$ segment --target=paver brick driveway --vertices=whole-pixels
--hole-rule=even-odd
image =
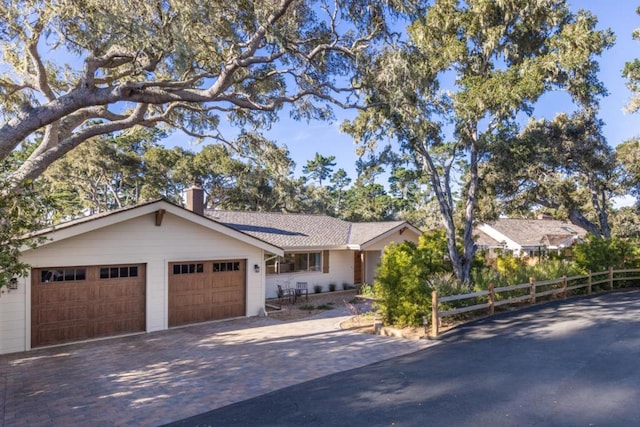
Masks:
[[[552,302],[470,323],[445,334],[441,345],[356,369],[303,383],[180,421],[175,426],[243,427],[256,425],[277,427],[322,426],[376,427],[381,426],[412,427],[436,426],[453,427],[536,427],[640,426],[640,370],[637,365],[640,354],[640,289]]]
[[[335,309],[308,320],[286,323],[267,318],[251,318],[199,325],[159,332],[58,347],[0,356],[0,426],[138,425],[153,426],[185,418],[278,389],[415,351],[430,345],[429,341],[415,342],[340,331],[338,323],[348,317],[344,309]]]

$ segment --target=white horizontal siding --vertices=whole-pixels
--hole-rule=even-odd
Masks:
[[[295,273],[291,273],[276,275],[266,275],[266,291],[267,298],[275,298],[277,295],[277,284],[284,285],[288,282],[290,286],[295,287],[295,283],[299,281],[307,282],[309,293],[313,293],[315,284],[321,286],[324,293],[329,290],[329,284],[334,283],[337,290],[341,290],[343,283],[353,284],[354,273],[353,270],[353,264],[354,252],[350,250],[330,250],[329,260],[330,264],[328,273],[317,272]]]
[[[0,354],[15,352],[24,351],[25,347],[25,337],[26,314],[25,310],[26,300],[26,280],[23,278],[18,278],[18,289],[9,291],[5,287],[0,295]]]
[[[393,242],[396,243],[400,243],[405,241],[409,241],[413,242],[417,244],[420,236],[406,229],[401,235],[399,231],[391,234],[383,239],[379,240],[372,245],[366,247],[366,251],[383,251],[386,246]]]

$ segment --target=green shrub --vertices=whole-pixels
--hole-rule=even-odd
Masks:
[[[582,275],[583,271],[576,263],[567,261],[562,259],[553,258],[551,259],[542,261],[530,268],[530,276],[535,278],[537,280],[545,280],[559,278],[563,276],[571,276]]]
[[[617,238],[605,239],[589,236],[587,240],[576,245],[573,249],[573,256],[575,264],[585,272],[587,271],[598,272],[606,270],[610,267],[617,268],[635,268],[640,265],[639,261],[638,250],[628,241]]]
[[[335,283],[331,283],[327,286],[329,286],[329,292],[334,292],[336,289],[337,285]]]
[[[317,284],[313,286],[314,292],[315,293],[321,293],[322,291],[322,286]]]
[[[411,242],[405,242],[398,244],[392,244],[386,247],[377,270],[377,278],[373,288],[377,298],[376,305],[385,322],[389,324],[401,326],[419,326],[422,322],[422,316],[427,314],[430,310],[430,290],[427,286],[426,281],[427,272],[425,264],[421,262],[421,258],[417,253],[417,246]]]
[[[374,286],[370,284],[365,284],[360,285],[360,294],[367,297],[373,298],[375,297]]]
[[[350,287],[349,283],[345,282],[343,282],[342,285],[343,290],[347,291]]]
[[[452,272],[452,267],[449,258],[446,235],[444,230],[439,230],[422,234],[419,239],[415,254],[417,261],[423,265],[426,272],[430,274],[448,272]]]

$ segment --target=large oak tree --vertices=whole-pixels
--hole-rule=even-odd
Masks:
[[[49,0],[1,0],[0,5],[0,50],[2,54],[0,85],[0,161],[5,160],[23,141],[37,142],[37,148],[5,178],[4,190],[18,188],[21,181],[35,179],[55,160],[90,138],[110,133],[126,132],[137,126],[179,129],[194,137],[224,140],[221,121],[243,129],[266,128],[273,122],[284,105],[290,104],[293,115],[300,118],[326,118],[331,116],[330,105],[353,106],[358,105],[352,82],[357,73],[356,63],[388,34],[387,19],[395,13],[420,10],[412,0],[391,0],[387,2],[343,1],[261,0],[222,1],[218,0],[108,0],[55,1]]]
[[[331,105],[348,107],[360,105],[354,84],[358,62],[389,35],[387,20],[398,13],[419,11],[413,0],[364,1],[358,0],[230,0],[88,0],[68,1],[46,0],[0,0],[0,288],[6,283],[5,278],[24,273],[26,266],[19,264],[19,251],[27,242],[18,237],[41,225],[36,208],[27,216],[20,212],[38,202],[38,195],[32,192],[32,183],[56,160],[90,139],[134,136],[143,128],[166,130],[178,129],[193,137],[225,141],[236,136],[229,137],[222,130],[230,127],[247,132],[268,128],[287,104],[295,118],[331,118]]]
[[[490,143],[504,129],[514,125],[522,114],[531,114],[539,98],[548,91],[565,90],[580,106],[594,106],[605,90],[597,78],[598,65],[594,58],[614,41],[611,32],[595,30],[596,18],[587,11],[572,12],[564,0],[435,0],[424,16],[410,25],[407,43],[388,49],[371,59],[370,73],[363,83],[370,87],[370,101],[382,107],[364,112],[345,128],[367,145],[390,136],[398,140],[404,149],[412,153],[425,172],[438,202],[443,225],[447,235],[449,253],[457,279],[468,284],[475,250],[473,231],[480,184],[479,165],[490,153]]]
[[[581,111],[570,115],[562,113],[550,120],[532,120],[519,135],[497,139],[491,148],[492,156],[483,166],[483,193],[497,205],[496,213],[514,213],[524,215],[536,208],[555,213],[558,218],[567,219],[588,231],[595,236],[609,238],[611,234],[608,216],[612,198],[617,192],[617,170],[614,152],[602,134],[603,123],[590,112]]]

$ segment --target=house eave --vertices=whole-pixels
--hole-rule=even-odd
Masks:
[[[310,252],[314,251],[335,250],[347,250],[352,249],[347,245],[330,245],[332,246],[324,245],[320,245],[316,246],[283,246],[283,251],[287,253],[298,252]]]
[[[93,218],[89,217],[85,221],[80,220],[67,225],[62,224],[59,228],[54,227],[35,233],[32,236],[46,239],[35,247],[39,247],[47,245],[119,223],[147,215],[153,214],[157,226],[156,211],[164,210],[163,217],[167,212],[181,218],[263,250],[280,256],[284,255],[284,249],[250,235],[234,229],[214,220],[194,213],[188,210],[163,200],[159,200],[140,205]],[[25,252],[34,248],[24,245],[20,252]]]
[[[413,232],[419,236],[423,233],[416,227],[406,222],[400,224],[369,240],[369,241],[358,244],[358,250],[366,250],[367,248],[372,246],[397,232],[404,232],[401,230],[408,230]]]

